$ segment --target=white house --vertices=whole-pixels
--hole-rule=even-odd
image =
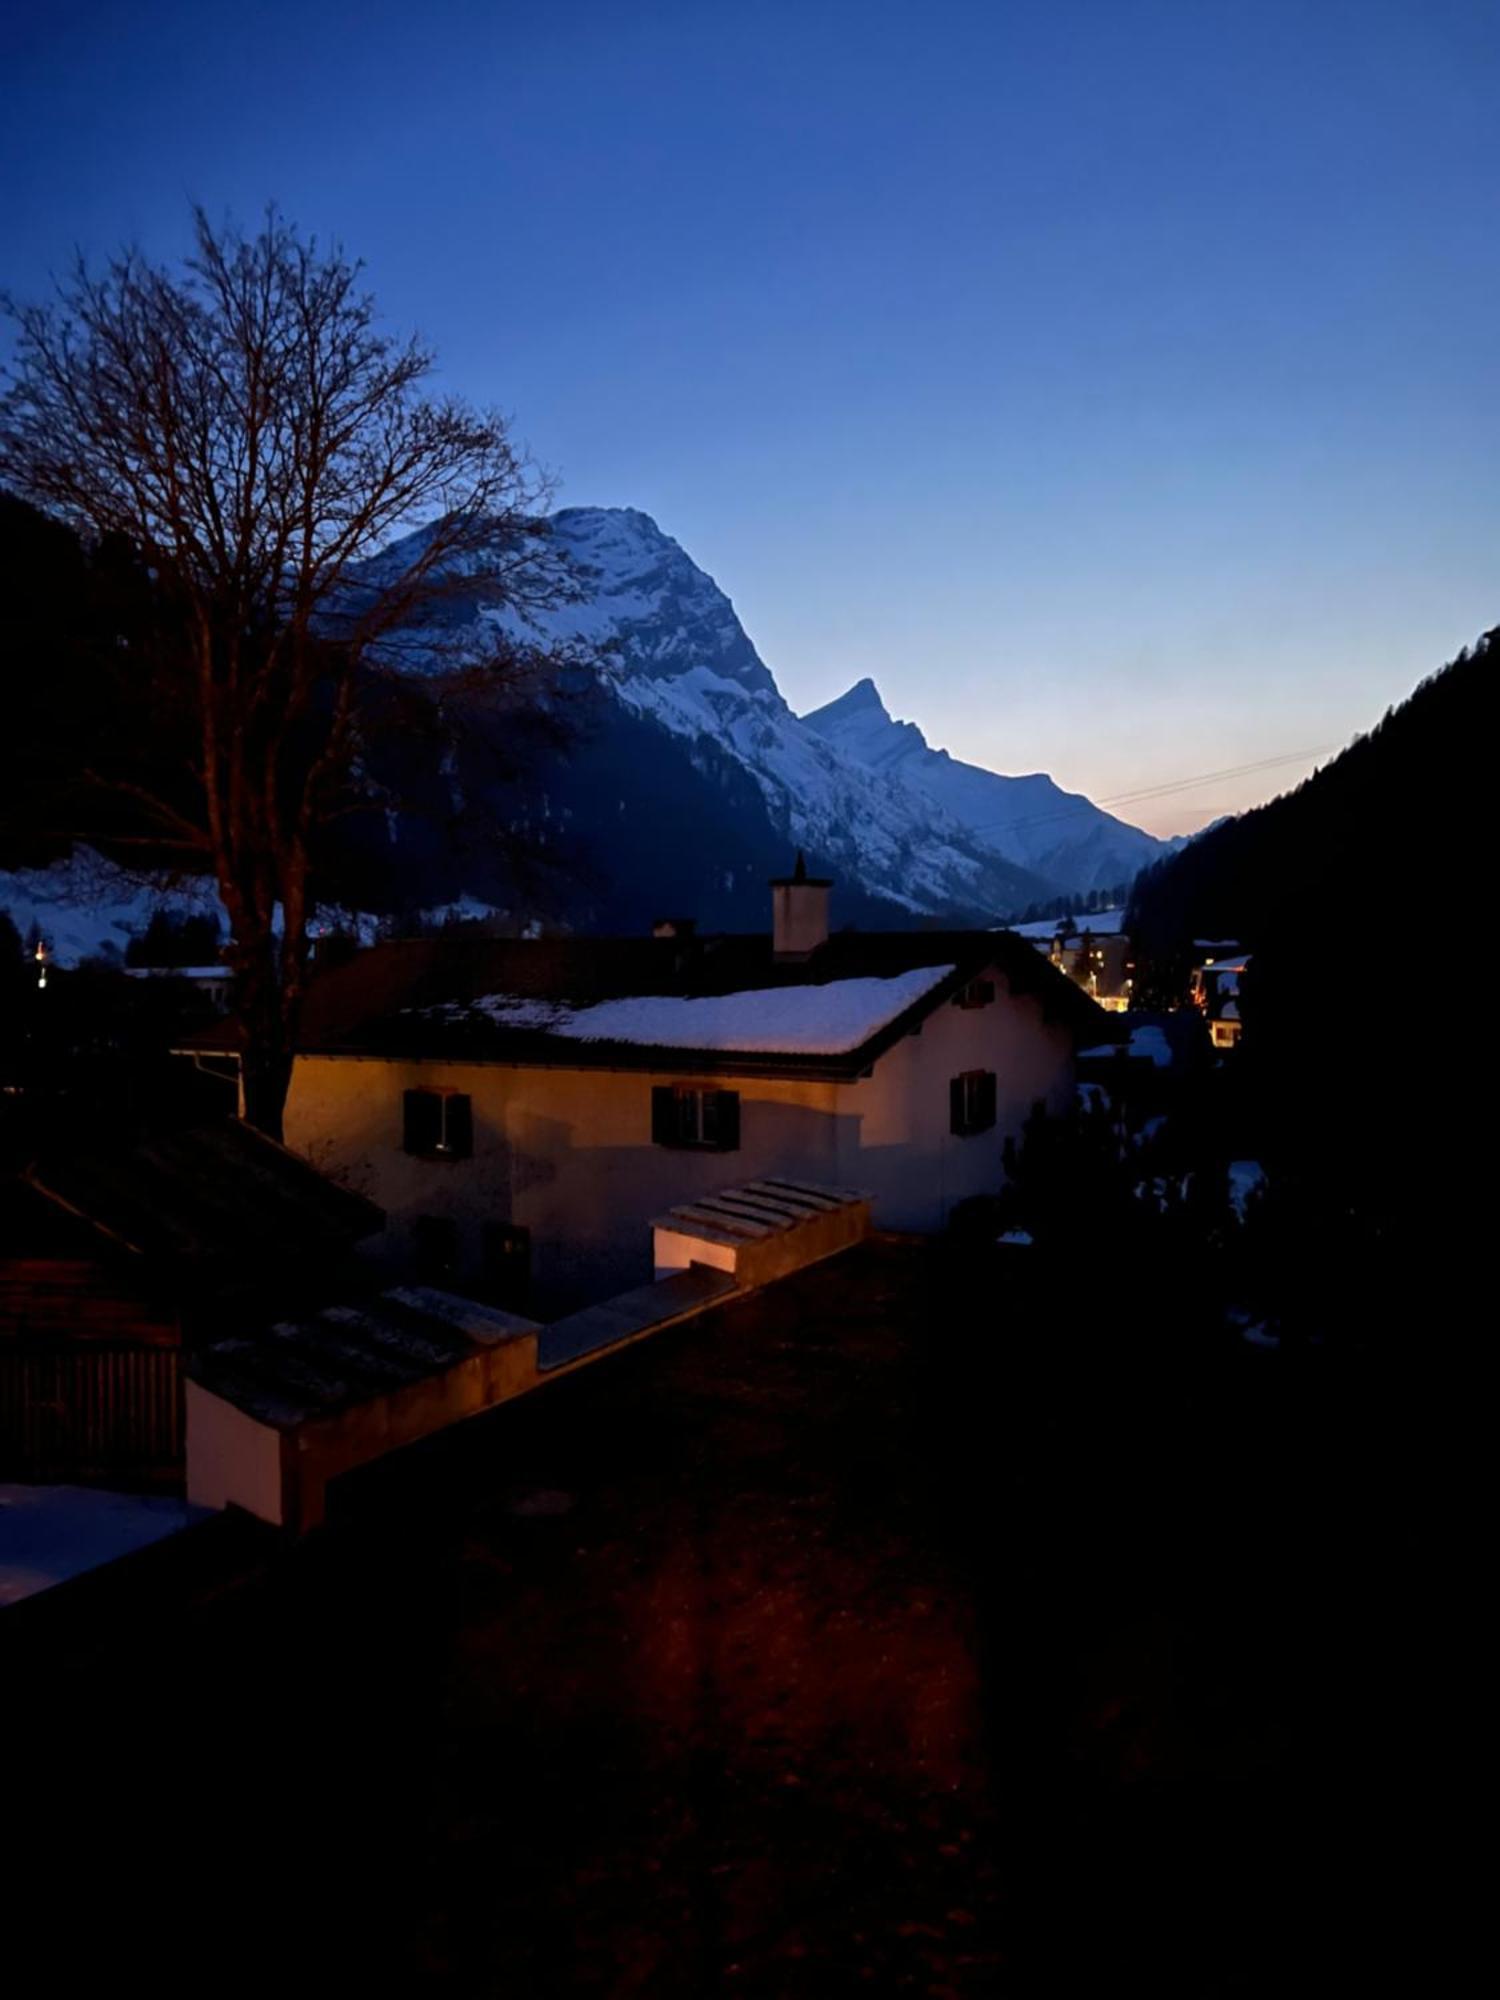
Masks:
[[[555,1311],[649,1277],[650,1221],[662,1211],[731,1183],[781,1175],[869,1192],[877,1227],[936,1230],[960,1201],[1001,1186],[1004,1148],[1038,1103],[1059,1110],[1073,1098],[1075,1047],[1108,1031],[1097,1007],[1025,942],[1005,932],[828,933],[828,884],[798,873],[773,885],[772,935],[699,937],[688,922],[664,922],[649,939],[508,940],[455,936],[381,944],[320,977],[310,992],[286,1112],[286,1144],[386,1212],[385,1254],[427,1276],[517,1307]]]

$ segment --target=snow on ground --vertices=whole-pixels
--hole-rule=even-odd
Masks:
[[[499,994],[468,1003],[423,1010],[428,1016],[458,1021],[476,1015],[501,1027],[543,1031],[561,1039],[709,1051],[837,1056],[858,1047],[953,973],[953,964],[919,968],[891,978],[863,978],[812,985],[756,989],[703,997],[649,996],[623,998],[580,1007]]]
[[[90,849],[79,847],[70,858],[41,868],[0,871],[0,910],[6,911],[24,939],[34,924],[55,963],[68,968],[91,956],[122,954],[132,937],[143,934],[154,911],[163,907],[175,915],[211,915],[223,922],[223,912],[213,884],[205,878],[146,877],[118,868]]]
[[[73,1486],[0,1483],[0,1606],[19,1601],[60,1582],[142,1548],[206,1517],[206,1511],[171,1497],[142,1496]]]
[[[1054,917],[1004,926],[1016,935],[1033,940],[1050,942],[1061,927],[1070,935],[1081,935],[1086,929],[1097,937],[1119,933],[1123,927],[1125,910],[1121,907],[1090,913],[1080,913],[1063,918]]]
[[[1248,1204],[1264,1187],[1266,1180],[1265,1170],[1259,1162],[1251,1160],[1237,1160],[1230,1163],[1228,1169],[1229,1197],[1238,1219],[1244,1221]]]
[[[456,927],[487,922],[507,917],[508,911],[493,904],[466,893],[452,901],[442,904],[425,906],[420,913],[424,926]]]
[[[1123,1049],[1114,1044],[1100,1044],[1079,1051],[1079,1059],[1107,1058],[1125,1054],[1134,1058],[1148,1060],[1161,1069],[1170,1067],[1172,1060],[1172,1050],[1164,1029],[1156,1023],[1146,1022],[1134,1026],[1131,1030],[1128,1048]]]
[[[1148,1059],[1159,1068],[1171,1067],[1172,1051],[1165,1032],[1159,1025],[1149,1023],[1134,1027],[1131,1032],[1129,1050],[1131,1057]]]
[[[131,940],[143,936],[155,911],[163,910],[173,917],[208,916],[218,920],[222,937],[229,937],[228,921],[214,885],[208,878],[139,874],[118,867],[87,847],[77,847],[71,857],[42,868],[0,870],[0,912],[7,913],[24,939],[35,925],[53,962],[68,969],[91,957],[119,962]],[[311,929],[315,938],[337,930],[356,937],[363,946],[377,942],[383,923],[377,915],[334,904],[321,905]],[[467,896],[420,913],[433,924],[467,922],[506,916],[505,911]],[[188,978],[223,971],[222,965],[186,970]]]
[[[1229,1323],[1246,1343],[1265,1350],[1277,1350],[1281,1344],[1280,1336],[1270,1331],[1265,1322],[1256,1318],[1248,1309],[1241,1307],[1231,1307],[1228,1313]]]

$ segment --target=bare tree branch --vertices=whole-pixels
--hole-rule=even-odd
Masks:
[[[468,649],[443,663],[454,687],[554,672],[568,654],[526,642],[514,629],[571,593],[539,520],[550,490],[500,416],[427,391],[434,357],[420,340],[399,340],[382,327],[356,261],[297,233],[272,207],[252,235],[195,213],[193,255],[172,270],[127,249],[98,274],[78,263],[49,303],[6,304],[16,337],[0,400],[0,483],[95,540],[122,536],[147,566],[161,631],[126,657],[134,700],[192,722],[192,744],[165,788],[107,766],[88,776],[138,805],[163,847],[206,852],[230,917],[250,1116],[278,1133],[307,970],[317,834],[346,811],[368,689],[393,667],[406,632],[455,594],[473,595],[495,619],[489,656]]]

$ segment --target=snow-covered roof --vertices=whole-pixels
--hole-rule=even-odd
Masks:
[[[717,1072],[795,1075],[843,1081],[856,1077],[913,1026],[975,978],[992,977],[999,995],[1024,1002],[1077,1039],[1096,1039],[1108,1030],[1098,1006],[1028,943],[1003,931],[836,931],[806,959],[778,957],[768,934],[681,937],[494,939],[458,934],[380,944],[315,978],[308,996],[300,1044],[304,1052],[554,1066],[701,1070],[710,1054]],[[190,1047],[206,1052],[237,1048],[233,1022],[195,1031]]]
[[[842,1055],[858,1048],[957,971],[956,965],[944,962],[886,978],[870,977],[697,996],[654,995],[619,998],[583,1007],[500,993],[426,1011],[450,1022],[471,1013],[497,1026],[538,1031],[560,1040],[716,1052]]]

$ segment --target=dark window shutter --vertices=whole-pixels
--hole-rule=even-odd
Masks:
[[[740,1097],[738,1091],[722,1090],[717,1092],[717,1122],[715,1143],[719,1151],[738,1150],[740,1142]]]
[[[961,1075],[950,1080],[950,1127],[952,1134],[963,1135],[966,1129],[964,1114],[964,1080]]]
[[[466,1158],[471,1156],[473,1148],[472,1100],[468,1094],[451,1093],[442,1100],[444,1112],[444,1151],[449,1157]]]
[[[410,1089],[404,1092],[403,1147],[408,1153],[429,1154],[436,1152],[441,1142],[441,1105],[437,1093],[424,1089]]]
[[[652,1140],[657,1145],[671,1146],[678,1143],[678,1129],[676,1113],[675,1093],[673,1087],[664,1085],[652,1087]]]

